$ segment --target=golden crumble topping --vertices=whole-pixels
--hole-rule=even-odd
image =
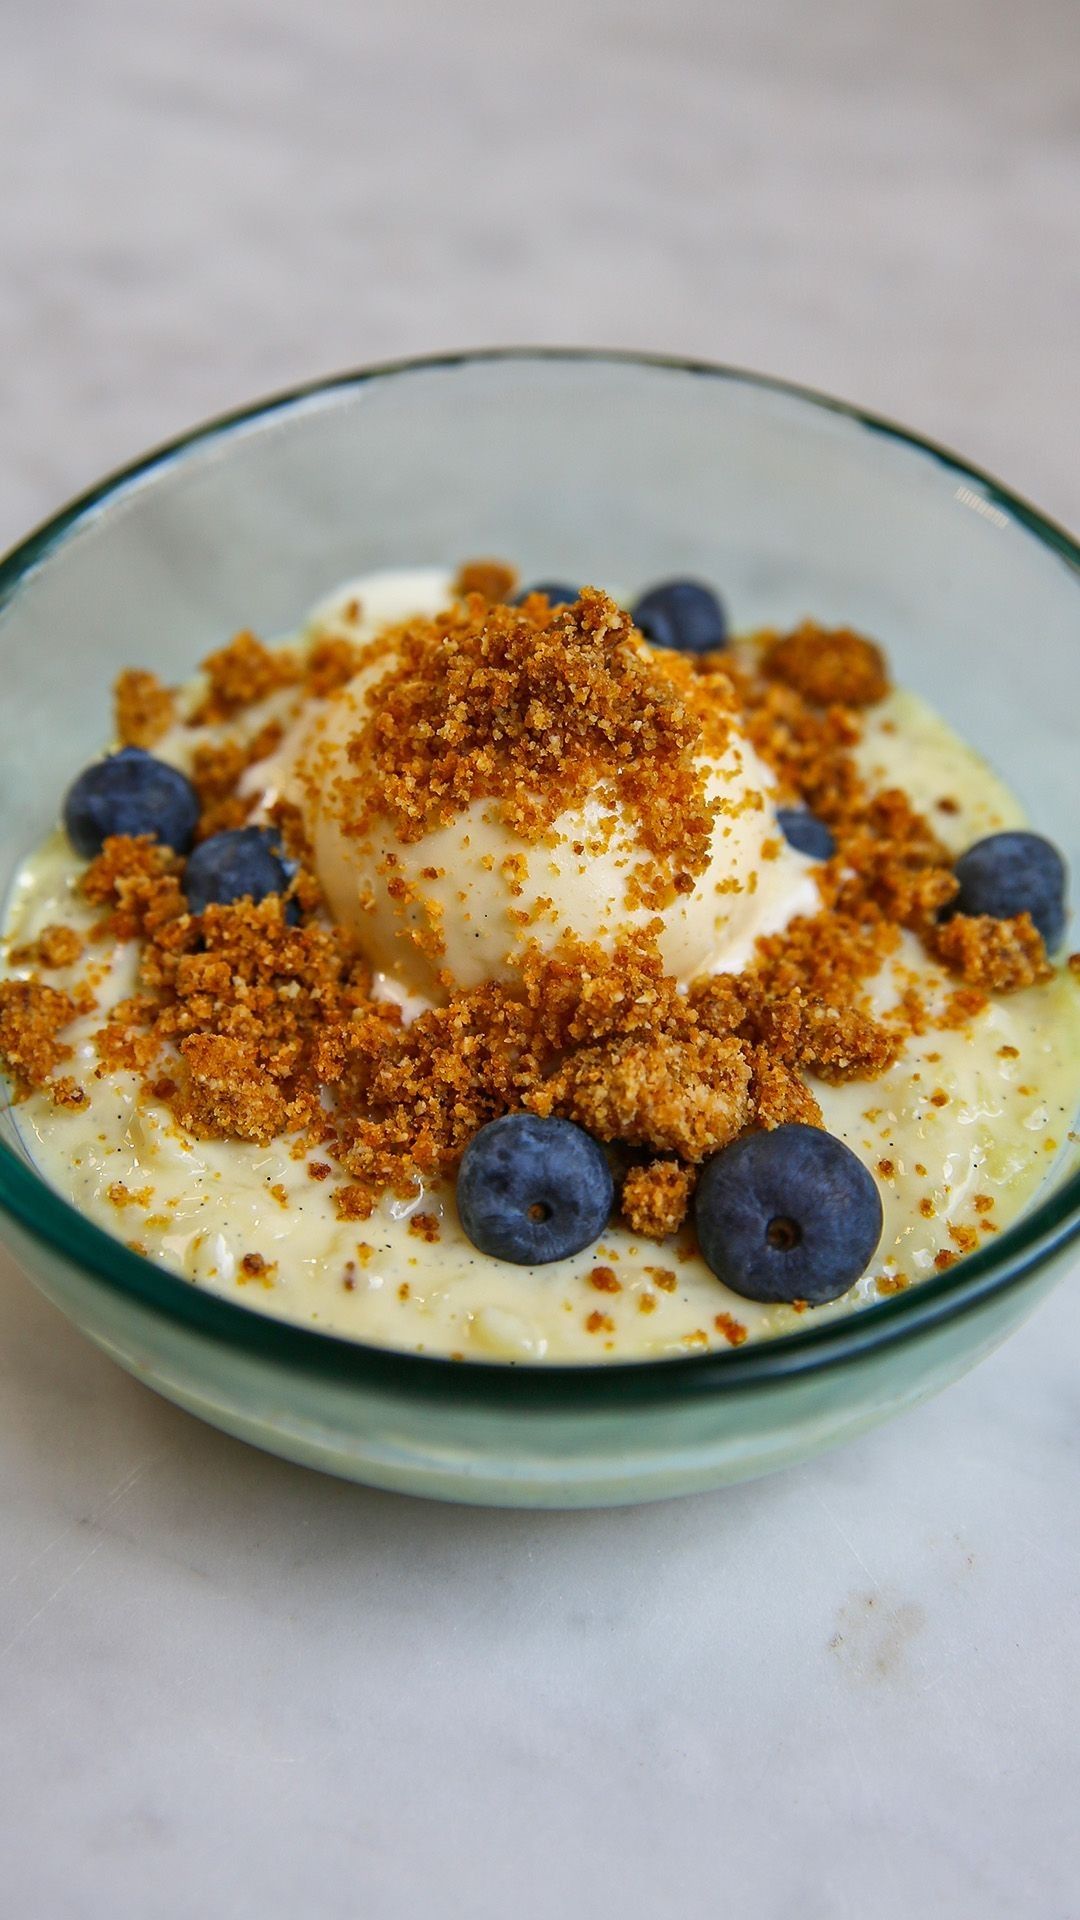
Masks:
[[[73,965],[82,957],[85,941],[74,928],[60,924],[53,924],[45,927],[32,943],[11,949],[9,957],[14,966],[32,965],[47,970],[63,968]]]
[[[1053,976],[1047,961],[1044,942],[1027,913],[1008,920],[958,914],[933,929],[930,943],[933,954],[971,986],[997,992],[1010,992],[1043,983]]]
[[[763,655],[763,670],[767,676],[785,682],[805,699],[819,706],[841,705],[858,708],[878,702],[890,689],[884,656],[875,643],[848,629],[826,629],[806,620],[793,632],[770,642]]]
[[[0,980],[0,1056],[19,1089],[39,1088],[48,1084],[57,1065],[71,1057],[72,1048],[58,1037],[81,1010],[69,994],[34,980]]]
[[[327,698],[347,684],[359,669],[363,650],[359,645],[343,636],[326,635],[316,639],[309,650],[304,665],[304,685],[306,693],[316,698]]]
[[[151,748],[169,731],[176,717],[175,694],[162,683],[155,673],[138,669],[127,669],[119,675],[114,688],[114,706],[116,735],[120,744]]]
[[[224,647],[210,654],[201,665],[208,682],[206,694],[190,720],[190,724],[203,725],[229,719],[244,708],[260,701],[280,688],[295,685],[302,675],[302,669],[294,653],[280,648],[268,648],[251,632],[241,631]]]
[[[517,569],[497,559],[479,559],[463,563],[460,567],[453,583],[453,592],[457,597],[466,598],[472,594],[478,594],[487,601],[495,603],[507,602],[514,593],[518,580]]]
[[[677,1232],[686,1220],[694,1184],[694,1171],[675,1160],[661,1159],[630,1168],[622,1185],[621,1204],[623,1216],[632,1231],[646,1238],[663,1239]]]
[[[733,1038],[720,1039],[700,1030],[682,1040],[667,1034],[629,1038],[579,1050],[527,1098],[528,1105],[543,1116],[555,1112],[578,1123],[598,1139],[674,1152],[695,1165],[729,1142],[751,1122],[750,1066],[741,1044]]]

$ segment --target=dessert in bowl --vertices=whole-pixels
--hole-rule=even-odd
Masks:
[[[0,993],[0,1053],[21,1093],[15,1120],[38,1168],[88,1216],[193,1281],[293,1320],[418,1351],[522,1361],[658,1357],[780,1335],[807,1313],[850,1310],[947,1268],[1018,1215],[1066,1138],[1080,1081],[1080,1000],[1069,970],[1052,964],[1066,925],[1063,863],[980,759],[917,697],[892,691],[882,650],[862,635],[803,623],[793,633],[732,638],[717,594],[697,581],[661,582],[624,607],[597,588],[518,589],[512,569],[493,564],[366,575],[324,602],[290,643],[271,648],[242,630],[179,689],[132,668],[116,681],[117,749],[79,774],[66,795],[63,827],[30,856],[16,879]]]
[[[1060,957],[1065,912],[1059,819],[1020,805],[980,758],[982,685],[938,718],[935,682],[908,669],[909,628],[890,608],[906,556],[882,561],[879,605],[840,523],[867,448],[884,449],[875,513],[901,502],[941,538],[931,458],[835,416],[809,399],[661,365],[523,355],[387,374],[232,425],[114,496],[114,525],[134,558],[123,652],[101,632],[98,694],[121,666],[118,755],[91,761],[65,803],[67,834],[39,840],[13,891],[1,1037],[21,1093],[13,1127],[37,1167],[78,1206],[97,1274],[46,1278],[98,1337],[172,1394],[238,1431],[361,1478],[472,1497],[559,1501],[635,1497],[763,1470],[927,1390],[990,1335],[987,1315],[963,1304],[965,1268],[977,1293],[1066,1183],[1077,1079],[1076,992]],[[274,550],[285,620],[239,599],[235,552],[218,612],[174,624],[148,648],[137,616],[141,569],[184,536],[213,560],[237,529],[215,514],[223,481],[251,512],[251,479],[263,487],[267,533],[292,510],[294,584],[354,576],[285,643],[224,639],[224,608],[274,634],[297,627],[285,547]],[[414,565],[483,546],[599,584],[531,592],[499,570]],[[373,530],[394,409],[418,498],[415,523]],[[626,463],[626,381],[651,429],[660,482],[636,474],[616,531],[614,480]],[[316,452],[351,471],[350,509],[307,500]],[[555,420],[578,458],[576,502],[552,488]],[[1022,535],[1053,604],[1068,580],[1056,551]],[[77,521],[49,568],[109,531],[108,514]],[[960,530],[1005,532],[957,497],[961,483],[943,467]],[[688,481],[720,487],[695,536]],[[782,541],[769,512],[786,487],[795,531]],[[514,496],[501,405],[518,413]],[[812,449],[820,478],[811,515],[799,471]],[[693,386],[719,408],[708,432],[690,403]],[[953,604],[925,587],[915,625]],[[33,611],[30,574],[8,612]],[[283,1376],[307,1411],[281,1410]],[[651,484],[655,538],[640,548]]]

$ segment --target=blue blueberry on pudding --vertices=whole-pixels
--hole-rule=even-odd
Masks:
[[[200,815],[199,799],[191,781],[182,772],[137,746],[125,746],[120,751],[90,766],[71,784],[63,804],[63,823],[73,850],[85,859],[95,858],[108,838],[116,836],[148,836],[182,855],[191,847]]]
[[[779,807],[777,811],[777,820],[786,841],[797,851],[811,858],[822,861],[830,859],[836,851],[836,843],[833,834],[825,823],[807,809]]]
[[[696,654],[712,652],[724,647],[727,636],[727,622],[723,606],[713,590],[700,582],[689,579],[673,579],[656,585],[640,597],[632,608],[632,617],[639,630],[656,646]]]
[[[1061,945],[1066,923],[1066,869],[1058,849],[1044,837],[1030,831],[1014,830],[989,835],[972,845],[956,861],[954,871],[960,890],[946,911],[949,917],[956,913],[1008,920],[1027,912],[1051,953]]]
[[[749,1134],[725,1148],[704,1165],[695,1196],[695,1218],[702,1254],[714,1274],[736,1294],[761,1302],[822,1304],[846,1293],[867,1268],[880,1240],[883,1223],[882,1201],[874,1178],[850,1147],[817,1127],[788,1122],[773,1130]]]
[[[488,1256],[521,1265],[545,1264],[570,1257],[595,1241],[607,1224],[614,1202],[614,1182],[602,1147],[581,1128],[566,1120],[515,1112],[488,1123],[477,1132],[464,1152],[457,1180],[457,1206],[462,1225],[472,1244]]]
[[[201,914],[209,904],[229,904],[245,897],[258,902],[270,895],[286,893],[290,880],[290,872],[281,854],[278,837],[273,830],[260,827],[246,827],[222,831],[207,838],[192,853],[185,868],[183,886],[191,911]],[[290,903],[289,913],[295,917],[295,903]]]

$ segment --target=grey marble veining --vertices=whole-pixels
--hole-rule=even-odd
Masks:
[[[738,1913],[748,1920],[1076,1920],[1080,1541],[1080,1294],[1066,1288],[1005,1350],[941,1399],[837,1456],[727,1495],[608,1515],[526,1516],[435,1509],[324,1481],[219,1437],[143,1391],[93,1351],[5,1263],[0,1272],[0,1850],[7,1904],[23,1920],[112,1917],[371,1920]],[[668,349],[749,364],[839,391],[962,448],[1070,524],[1080,523],[1075,397],[1080,381],[1080,17],[1070,0],[1010,8],[990,0],[767,0],[753,9],[699,0],[388,5],[388,0],[202,0],[150,9],[129,0],[39,0],[6,10],[0,80],[0,545],[111,466],[208,413],[299,378],[373,358],[468,343],[547,339]]]

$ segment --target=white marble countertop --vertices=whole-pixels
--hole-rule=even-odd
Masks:
[[[245,1449],[160,1402],[90,1349],[5,1262],[0,1272],[0,1851],[6,1910],[24,1920],[249,1920],[489,1920],[736,1913],[748,1920],[1076,1920],[1079,1910],[1080,1290],[1066,1288],[1007,1348],[941,1399],[837,1455],[753,1487],[637,1511],[540,1517],[435,1508],[336,1484]],[[670,349],[750,364],[844,393],[958,446],[1070,524],[1078,524],[1080,17],[1071,0],[1009,8],[975,0],[763,0],[753,9],[700,0],[390,5],[390,0],[189,0],[185,8],[43,0],[6,10],[0,82],[1,546],[105,469],[212,410],[341,364],[466,343],[545,339]]]

